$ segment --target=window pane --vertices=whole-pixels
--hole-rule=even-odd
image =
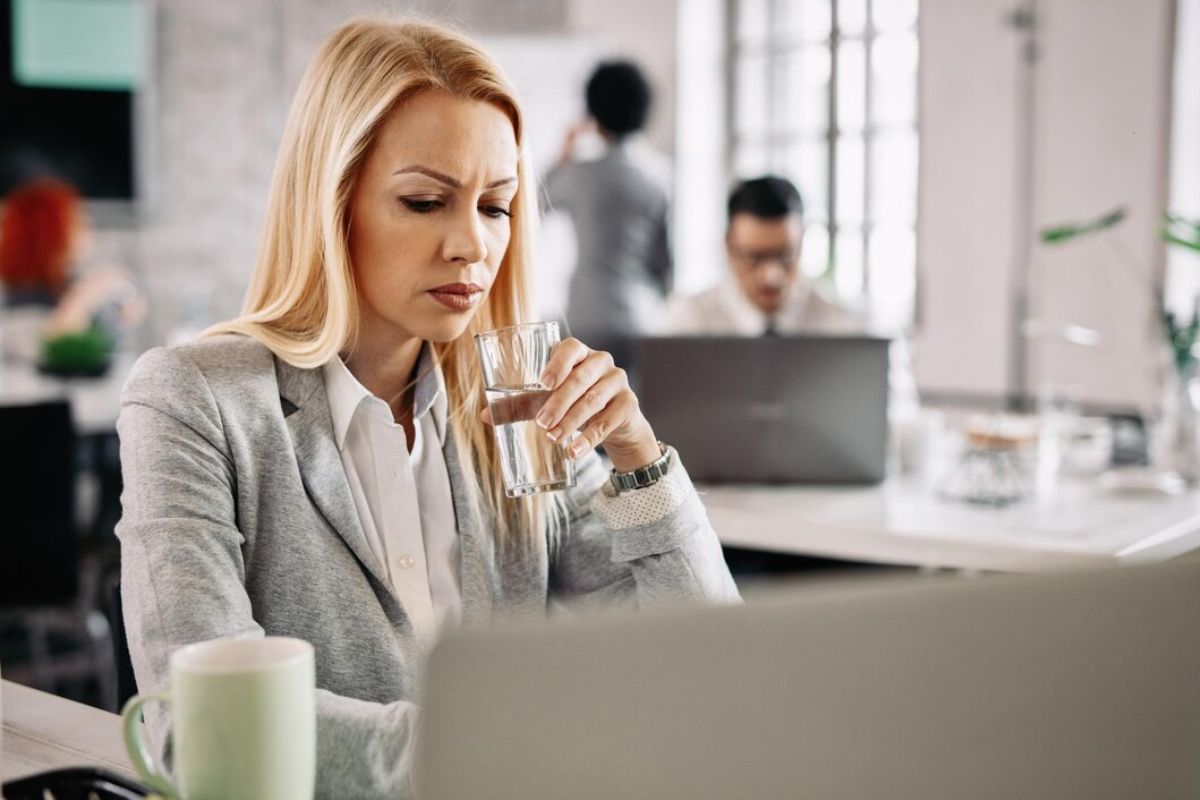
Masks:
[[[765,54],[743,53],[737,61],[735,118],[737,122],[736,129],[738,133],[761,134],[766,131],[768,122],[768,88],[767,71],[769,63]]]
[[[736,175],[743,178],[752,177],[764,174],[769,170],[768,150],[764,144],[742,144],[737,149],[735,157],[734,170]]]
[[[798,34],[802,41],[809,43],[826,41],[830,35],[831,21],[831,0],[779,0],[779,14],[782,28],[792,34]]]
[[[827,48],[819,45],[803,47],[787,54],[780,59],[782,71],[780,82],[785,92],[785,99],[776,107],[782,118],[782,125],[787,131],[810,135],[824,134],[828,126],[828,98],[830,63],[830,54]]]
[[[787,151],[787,162],[783,171],[797,186],[801,194],[804,205],[806,218],[810,220],[828,221],[827,190],[828,149],[825,140],[813,138],[792,144]]]
[[[863,128],[865,115],[865,51],[862,41],[850,41],[841,43],[838,48],[837,97],[837,123],[841,133],[860,134]]]
[[[916,118],[916,100],[918,47],[916,35],[906,32],[901,32],[879,36],[872,45],[872,120],[874,124],[885,127],[893,127],[912,124]]]
[[[866,0],[836,0],[838,12],[838,27],[842,35],[851,36],[858,36],[863,34],[867,17]]]
[[[838,296],[849,301],[860,298],[862,294],[864,269],[862,230],[856,227],[840,228],[836,236],[836,245],[834,271],[835,286]]]
[[[915,223],[916,213],[918,148],[916,134],[910,133],[885,136],[872,142],[871,218],[876,222]]]
[[[872,91],[871,110],[872,126],[885,129],[910,128],[914,125],[916,117],[916,80],[897,82],[888,82],[876,81]]]
[[[805,226],[801,252],[801,269],[804,275],[810,278],[816,278],[825,273],[828,265],[828,252],[829,240],[827,227],[823,224],[809,221]]]
[[[865,203],[864,145],[862,139],[844,137],[838,140],[836,160],[836,184],[837,188],[836,209],[836,219],[839,225],[861,225],[864,219]]]
[[[907,82],[915,80],[918,55],[918,42],[915,34],[908,32],[899,32],[879,36],[873,41],[872,60],[872,71],[876,80],[894,82]]]
[[[769,0],[737,0],[735,4],[737,23],[737,39],[742,42],[760,42],[766,39],[769,26]]]
[[[916,25],[918,10],[918,0],[874,0],[872,11],[875,28],[881,32],[910,28]]]
[[[912,310],[916,288],[916,239],[913,227],[897,224],[881,224],[872,229],[869,243],[871,309],[876,320],[889,327],[901,327],[911,322]]]

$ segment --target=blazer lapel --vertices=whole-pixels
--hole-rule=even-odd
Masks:
[[[281,399],[303,484],[314,504],[331,527],[337,532],[368,571],[385,587],[390,586],[385,570],[371,548],[361,525],[334,436],[331,417],[321,369],[300,369],[276,358],[276,370]]]

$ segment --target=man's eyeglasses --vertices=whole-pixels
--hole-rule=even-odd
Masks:
[[[790,270],[795,267],[799,256],[799,250],[792,248],[786,248],[778,250],[744,250],[729,244],[729,251],[731,256],[740,266],[744,266],[752,270],[771,264],[777,264],[786,270]]]

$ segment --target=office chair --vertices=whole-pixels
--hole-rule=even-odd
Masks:
[[[83,567],[75,518],[75,490],[78,443],[67,401],[59,400],[26,405],[0,406],[0,461],[3,465],[0,490],[0,615],[28,634],[29,668],[7,668],[5,676],[51,692],[59,680],[95,677],[104,706],[115,708],[116,688],[108,622],[96,608],[98,573]],[[52,653],[60,638],[83,644],[66,653]]]
[[[120,582],[116,581],[110,588],[109,605],[109,623],[112,631],[114,659],[116,670],[116,684],[117,706],[123,708],[125,703],[137,693],[136,679],[133,669],[123,617]]]

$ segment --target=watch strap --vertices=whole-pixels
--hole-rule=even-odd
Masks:
[[[619,472],[614,469],[611,473],[610,482],[614,490],[618,493],[626,492],[651,486],[659,482],[668,473],[672,463],[671,450],[659,440],[660,457],[649,464],[628,472]]]

